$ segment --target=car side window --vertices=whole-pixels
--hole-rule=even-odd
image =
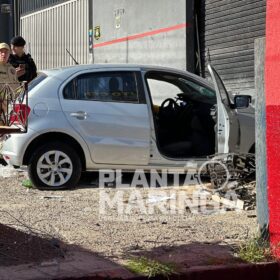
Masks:
[[[210,104],[216,104],[216,94],[214,90],[188,77],[183,76],[183,75],[165,72],[161,72],[151,71],[146,74],[146,79],[153,103],[155,105],[160,105],[162,101],[166,100],[168,98],[177,98],[177,94],[182,94],[188,99],[196,102],[200,102]]]
[[[63,92],[64,99],[75,99],[75,83],[73,80],[67,84],[64,89]]]
[[[102,101],[115,102],[124,102],[139,103],[139,95],[137,87],[137,83],[136,74],[133,72],[104,72],[100,73],[90,73],[81,75],[77,77],[72,83],[73,87],[67,85],[64,90],[64,99],[73,99],[73,95],[78,100]],[[74,89],[75,94],[71,93]]]
[[[178,87],[171,83],[167,81],[165,81],[153,79],[148,78],[147,80],[149,88],[151,93],[151,97],[154,105],[156,105],[160,106],[164,100],[165,101],[168,98],[174,98],[178,96],[176,95],[182,92],[179,87]]]

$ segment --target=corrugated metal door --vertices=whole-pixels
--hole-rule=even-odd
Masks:
[[[63,66],[73,65],[74,63],[70,56],[67,54],[66,49],[68,49],[79,63],[84,64],[88,63],[89,58],[88,43],[88,28],[89,24],[88,19],[88,1],[84,0],[73,0],[21,17],[21,34],[26,39],[27,45],[27,49],[32,55],[39,69],[53,68]]]
[[[199,20],[200,28],[200,36],[202,47],[202,55],[205,70],[206,65],[205,60],[208,48],[211,55],[211,61],[223,79],[229,91],[242,93],[249,91],[253,94],[254,86],[254,39],[265,36],[265,24],[266,0],[201,0]]]
[[[20,15],[31,13],[35,11],[49,7],[60,3],[70,1],[68,0],[45,0],[41,1],[37,0],[15,0],[16,4],[17,4],[19,9]]]

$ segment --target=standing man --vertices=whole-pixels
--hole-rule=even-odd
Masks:
[[[18,83],[17,74],[16,76],[16,71],[8,62],[11,51],[9,45],[5,43],[0,43],[0,83]]]
[[[26,54],[24,49],[26,44],[26,42],[21,36],[17,36],[13,38],[12,38],[11,42],[12,54],[10,55],[9,62],[14,68],[16,68],[17,75],[20,82],[25,81],[29,83],[32,80],[37,76],[37,68],[30,54]]]

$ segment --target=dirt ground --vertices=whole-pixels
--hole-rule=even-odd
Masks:
[[[20,249],[4,251],[3,246],[7,249],[7,244],[11,244],[11,237],[8,242],[0,238],[0,260],[6,257],[6,261],[1,261],[0,266],[14,264],[15,257],[27,261],[34,261],[35,255],[38,260],[50,259],[61,256],[60,246],[56,242],[61,242],[65,244],[78,246],[82,249],[88,250],[113,261],[121,264],[133,256],[144,256],[161,259],[165,261],[182,261],[182,256],[185,256],[184,265],[219,264],[233,258],[233,248],[256,234],[257,228],[255,211],[228,211],[224,213],[193,214],[186,208],[183,214],[163,215],[158,209],[152,214],[144,214],[135,205],[133,201],[137,201],[137,197],[131,198],[129,190],[123,190],[122,202],[126,210],[129,204],[132,208],[131,212],[124,216],[118,216],[118,204],[113,205],[112,209],[106,209],[105,213],[101,213],[101,194],[114,196],[118,190],[114,188],[100,189],[88,179],[75,189],[70,191],[41,191],[34,189],[29,189],[22,186],[23,174],[14,178],[0,178],[0,195],[1,199],[0,212],[0,223],[5,226],[0,227],[1,237],[5,236],[6,226],[24,233],[31,234],[48,239],[48,245],[42,241],[30,254],[34,257],[29,257],[25,254],[16,255]],[[147,201],[147,194],[148,190],[139,188],[136,193]],[[149,198],[151,204],[158,198],[156,193],[163,190],[153,190],[155,194]],[[33,242],[29,245],[20,240],[15,241],[18,245],[23,243],[29,248],[36,247]],[[183,187],[176,190],[190,192],[190,188]],[[166,188],[164,192],[171,194],[172,188]],[[39,252],[48,252],[43,254]]]

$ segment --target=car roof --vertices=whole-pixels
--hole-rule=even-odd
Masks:
[[[201,83],[213,88],[213,84],[207,80],[199,76],[186,71],[169,67],[151,65],[131,64],[85,64],[83,65],[76,65],[57,68],[51,69],[42,70],[41,72],[45,73],[49,76],[53,76],[63,79],[67,76],[68,77],[72,75],[82,71],[95,70],[110,70],[108,69],[121,70],[138,69],[144,71],[155,71],[170,72],[170,73],[186,75],[191,78],[196,80]]]

